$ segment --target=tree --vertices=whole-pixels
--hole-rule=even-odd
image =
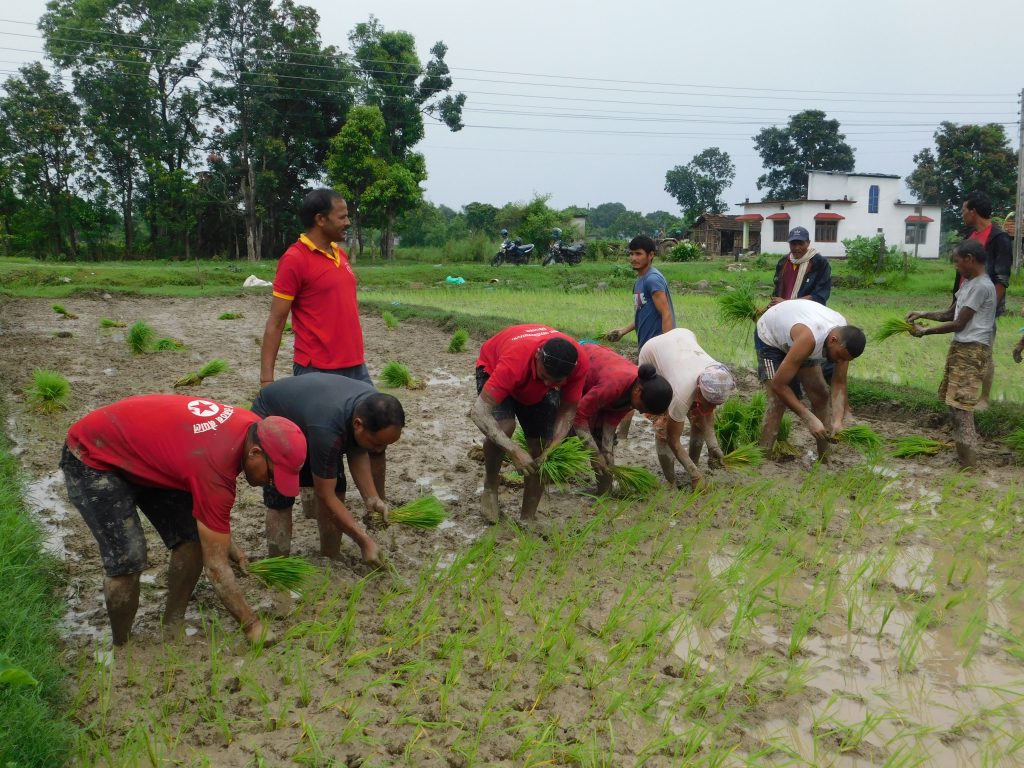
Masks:
[[[731,184],[735,177],[735,168],[728,154],[717,147],[712,147],[704,150],[695,156],[688,164],[675,167],[666,173],[665,191],[675,198],[687,220],[692,221],[705,212],[719,214],[727,210],[728,205],[722,198],[723,193]]]
[[[594,232],[604,232],[608,230],[617,217],[627,212],[625,204],[614,202],[609,202],[603,203],[590,210],[588,216],[588,229]]]
[[[854,151],[845,141],[845,136],[839,132],[839,121],[826,119],[824,111],[806,110],[791,117],[786,128],[771,127],[761,130],[753,139],[767,173],[758,178],[757,188],[766,190],[763,199],[796,199],[807,196],[808,170],[852,172],[854,168]]]
[[[1017,157],[1010,144],[1003,126],[998,124],[974,125],[959,125],[944,121],[934,134],[936,151],[926,147],[914,156],[915,169],[906,179],[907,186],[923,203],[943,205],[943,228],[956,228],[960,221],[960,213],[963,200],[970,191],[983,191],[990,196],[996,211],[1012,210],[1015,198]]]
[[[491,235],[495,235],[497,227],[495,221],[499,209],[492,205],[486,203],[470,202],[463,207],[467,226],[470,231]]]
[[[461,115],[466,98],[464,94],[450,94],[453,83],[445,57],[448,46],[438,41],[430,50],[432,57],[423,67],[415,51],[415,39],[410,33],[385,31],[377,19],[371,16],[368,22],[357,25],[350,35],[354,56],[361,69],[362,98],[366,105],[378,107],[384,121],[386,137],[382,155],[389,168],[389,182],[377,189],[372,197],[376,204],[384,205],[381,247],[382,257],[393,258],[393,235],[395,218],[404,211],[416,206],[422,198],[422,190],[417,196],[407,184],[415,178],[417,183],[425,178],[425,166],[421,157],[411,150],[425,135],[423,116],[428,115],[455,132],[462,128]]]

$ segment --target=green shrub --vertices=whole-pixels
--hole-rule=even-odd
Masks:
[[[674,262],[686,262],[702,260],[706,257],[706,253],[701,245],[687,240],[683,240],[673,247],[666,256],[666,260]]]
[[[611,260],[625,258],[628,254],[626,244],[619,240],[591,240],[586,242],[585,247],[585,256],[588,261]]]
[[[892,245],[886,248],[879,264],[879,258],[882,247],[882,236],[868,237],[860,236],[842,241],[846,251],[848,268],[863,279],[881,285],[892,284],[893,279],[917,270],[917,263],[911,256],[896,245]]]

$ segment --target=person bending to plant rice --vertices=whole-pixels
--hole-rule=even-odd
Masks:
[[[314,372],[278,380],[261,389],[251,408],[260,416],[282,416],[297,424],[308,442],[308,458],[300,473],[300,486],[313,488],[315,518],[319,529],[321,554],[335,559],[339,554],[342,534],[348,534],[360,548],[364,562],[379,565],[379,546],[356,521],[344,502],[346,486],[342,457],[347,457],[350,472],[368,513],[384,515],[387,511],[383,487],[371,471],[371,458],[399,440],[405,424],[405,414],[400,402],[394,396],[377,392],[369,383],[329,373]],[[272,484],[264,488],[268,550],[270,556],[289,555],[292,535],[292,510],[296,494],[283,492]]]
[[[768,401],[759,444],[764,451],[770,450],[775,442],[783,414],[787,406],[803,420],[816,440],[819,460],[827,456],[831,435],[841,429],[846,408],[848,367],[850,362],[862,354],[866,342],[863,330],[848,324],[842,315],[813,301],[785,301],[769,308],[757,321],[754,342],[757,355],[759,380],[766,384]],[[822,364],[825,359],[835,364],[831,389],[831,405],[822,372]],[[805,407],[789,385],[797,377],[811,402],[811,409]]]
[[[483,343],[476,365],[477,398],[469,415],[484,435],[485,480],[481,502],[483,517],[492,524],[498,522],[500,515],[498,492],[501,466],[506,453],[524,478],[521,518],[525,521],[533,521],[543,492],[543,483],[539,470],[551,449],[567,436],[575,416],[589,368],[589,363],[576,341],[546,325],[511,325]],[[512,438],[517,418],[523,429],[529,451],[523,450]]]
[[[664,414],[672,398],[673,391],[668,381],[650,364],[638,366],[607,347],[589,343],[581,346],[589,367],[572,428],[594,455],[592,462],[597,478],[597,494],[605,494],[611,490],[613,478],[611,472],[614,462],[615,429],[625,415],[635,409],[654,415]]]
[[[115,647],[125,644],[130,636],[139,601],[141,572],[147,568],[147,544],[137,511],[144,513],[170,550],[167,599],[163,620],[164,630],[176,633],[182,627],[187,605],[204,565],[212,586],[251,643],[267,639],[260,619],[247,603],[230,567],[229,559],[245,570],[248,558],[230,539],[230,514],[235,500],[237,475],[242,471],[249,485],[265,486],[274,481],[283,492],[299,492],[299,472],[306,455],[306,441],[296,424],[279,417],[260,418],[256,413],[200,398],[177,395],[146,395],[128,398],[89,413],[70,427],[60,460],[69,497],[96,538],[105,571],[104,596]]]
[[[965,240],[955,247],[952,254],[953,266],[962,279],[949,309],[936,312],[909,312],[905,318],[916,325],[910,332],[915,337],[934,334],[954,333],[947,356],[944,375],[937,394],[950,408],[954,441],[961,467],[976,466],[977,437],[974,420],[974,411],[982,396],[983,381],[989,368],[998,298],[994,284],[986,272],[986,249],[978,240]],[[919,319],[938,321],[939,325],[925,327],[915,324]]]
[[[677,328],[649,340],[640,351],[639,363],[653,366],[672,386],[672,398],[665,415],[654,420],[657,456],[666,480],[675,487],[675,459],[683,465],[692,486],[698,487],[703,480],[703,474],[697,466],[703,447],[707,445],[710,465],[719,464],[723,454],[718,444],[714,428],[714,410],[735,391],[735,381],[729,370],[703,350],[692,331],[684,328]],[[681,440],[685,420],[691,425],[688,451],[683,450]]]

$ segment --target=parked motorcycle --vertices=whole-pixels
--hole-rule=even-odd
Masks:
[[[529,263],[534,249],[534,244],[523,244],[521,239],[517,238],[514,241],[508,237],[508,229],[502,229],[501,234],[504,239],[500,249],[492,259],[491,265],[497,267],[504,263],[516,265],[524,265]]]
[[[562,231],[557,228],[552,231],[552,241],[548,253],[544,258],[542,262],[543,266],[547,266],[551,264],[562,263],[573,265],[579,264],[582,260],[585,252],[585,245],[581,243],[573,245],[565,245],[562,241]]]

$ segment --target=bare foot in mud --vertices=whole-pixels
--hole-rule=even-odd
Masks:
[[[497,524],[500,518],[500,508],[497,491],[485,489],[481,497],[481,512],[486,522],[492,525]]]

